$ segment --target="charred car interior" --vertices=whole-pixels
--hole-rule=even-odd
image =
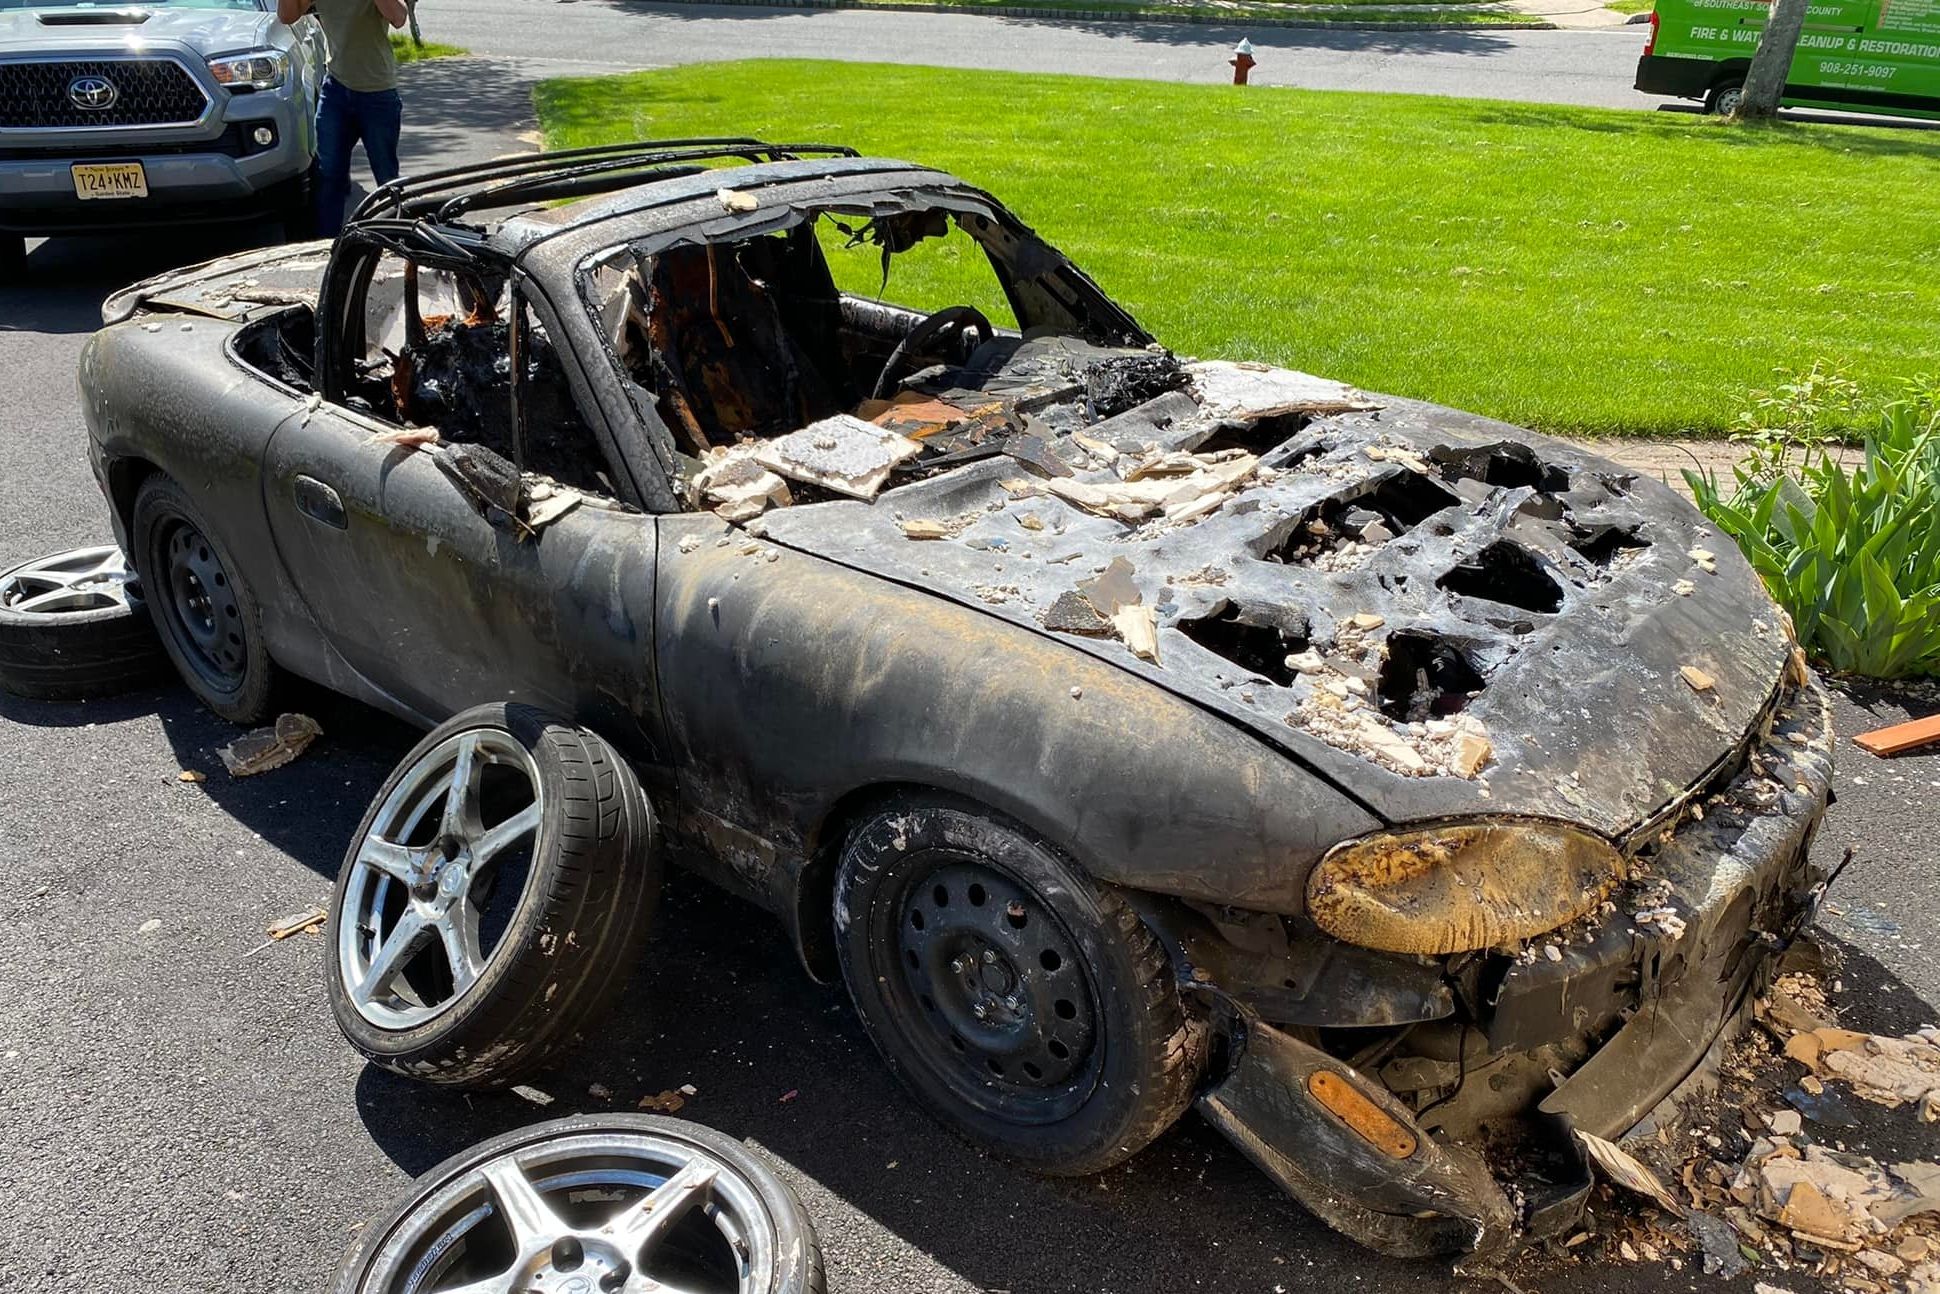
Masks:
[[[1045,1172],[1092,1172],[1138,1151],[1193,1103],[1277,1183],[1338,1229],[1397,1255],[1491,1251],[1571,1224],[1591,1184],[1578,1132],[1614,1139],[1663,1119],[1811,913],[1818,876],[1807,859],[1831,777],[1826,703],[1782,617],[1737,552],[1663,485],[1515,427],[1262,364],[1178,358],[992,197],[939,172],[830,147],[710,139],[516,159],[380,188],[336,243],[231,259],[140,285],[112,300],[84,367],[97,472],[146,585],[163,588],[168,553],[141,501],[156,478],[191,472],[167,398],[144,411],[128,393],[161,371],[144,335],[193,326],[204,364],[239,364],[258,381],[211,417],[234,459],[199,501],[270,662],[431,727],[430,760],[481,701],[529,704],[613,743],[659,820],[711,878],[780,915],[811,973],[845,980],[884,1058],[937,1116],[978,1143]],[[432,1081],[502,1081],[541,1050],[454,1061],[497,1044],[476,1034],[394,1043],[382,1021],[444,1010],[389,961],[445,954],[407,938],[397,897],[346,923],[340,1020],[371,1057]],[[900,265],[927,252],[948,254],[959,300],[894,305]],[[219,712],[248,718],[246,675],[197,689]],[[450,844],[408,874],[420,889],[470,855]],[[366,840],[346,869],[392,865]]]

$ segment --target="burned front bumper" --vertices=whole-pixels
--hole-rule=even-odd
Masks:
[[[1826,693],[1810,676],[1788,685],[1737,765],[1660,824],[1613,909],[1558,932],[1458,989],[1460,1046],[1453,1060],[1386,1053],[1358,1070],[1320,1030],[1278,1027],[1242,1002],[1237,1007],[1231,1060],[1223,1078],[1201,1097],[1201,1111],[1281,1186],[1337,1229],[1384,1252],[1403,1256],[1499,1249],[1517,1238],[1554,1234],[1575,1222],[1591,1182],[1575,1131],[1621,1139],[1686,1082],[1734,1028],[1777,957],[1811,915],[1818,891],[1806,853],[1830,798],[1831,734]],[[1452,1090],[1425,1089],[1404,1079],[1437,1066],[1454,1074]]]

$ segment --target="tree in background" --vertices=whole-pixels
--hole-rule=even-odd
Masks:
[[[1740,101],[1733,115],[1733,121],[1770,120],[1775,116],[1807,14],[1808,0],[1773,0],[1769,16],[1746,77]]]

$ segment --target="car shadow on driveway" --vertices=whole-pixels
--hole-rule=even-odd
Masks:
[[[983,1289],[1096,1291],[1152,1288],[1152,1275],[1192,1252],[1207,1289],[1271,1288],[1276,1270],[1289,1288],[1312,1274],[1307,1262],[1351,1271],[1368,1257],[1297,1208],[1193,1114],[1129,1165],[1098,1177],[1039,1179],[976,1151],[927,1117],[899,1088],[863,1034],[840,986],[816,986],[801,969],[779,923],[685,873],[673,872],[643,964],[617,1005],[561,1063],[528,1081],[555,1099],[544,1109],[512,1093],[467,1094],[434,1089],[367,1066],[356,1087],[358,1109],[374,1142],[412,1175],[475,1141],[549,1117],[635,1109],[639,1099],[691,1085],[698,1091],[678,1113],[759,1145],[779,1158],[822,1229],[882,1228]],[[871,1289],[867,1273],[833,1271],[830,1289]],[[597,1083],[611,1099],[588,1095]]]

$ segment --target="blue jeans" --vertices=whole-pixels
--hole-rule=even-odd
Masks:
[[[317,236],[334,237],[343,229],[349,192],[352,147],[361,139],[375,180],[380,185],[399,176],[398,150],[401,135],[402,101],[398,90],[363,92],[350,89],[332,78],[326,78],[320,94],[317,118],[318,175],[317,184]]]

